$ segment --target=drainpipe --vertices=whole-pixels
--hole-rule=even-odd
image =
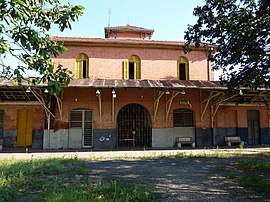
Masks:
[[[208,58],[207,61],[207,78],[209,82],[210,80],[210,72],[209,67],[210,69],[210,62]]]
[[[49,141],[48,139],[49,142],[48,147],[50,150],[50,121],[51,115],[52,114],[48,113],[47,122],[48,126],[47,124],[48,133],[48,137]],[[51,104],[51,97],[49,94],[49,100],[48,107],[50,110]]]

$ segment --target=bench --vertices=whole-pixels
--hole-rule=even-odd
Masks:
[[[191,147],[195,147],[195,143],[192,138],[193,137],[176,137],[176,146],[180,148],[181,148],[183,144],[187,144],[191,146]]]
[[[225,141],[227,146],[232,146],[232,144],[238,144],[242,146],[244,146],[244,140],[243,142],[239,136],[225,136]]]

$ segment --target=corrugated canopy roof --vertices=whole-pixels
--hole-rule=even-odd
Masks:
[[[209,89],[227,89],[227,87],[220,84],[220,82],[216,81],[191,81],[175,80],[124,80],[104,79],[74,79],[69,85],[69,87],[85,87],[106,88],[132,88],[136,87],[143,88],[164,88],[168,89],[187,88]]]
[[[247,88],[241,87],[243,91],[235,92],[233,96],[231,95],[226,95],[225,90],[228,88],[217,81],[203,81],[193,80],[189,81],[175,80],[126,80],[104,79],[75,79],[70,82],[69,87],[84,88],[146,88],[170,90],[198,89],[208,90],[214,92],[218,95],[212,100],[221,103],[220,99],[222,99],[222,103],[265,103],[269,99],[270,95],[269,89],[260,89],[254,90]],[[43,94],[48,84],[41,84],[34,86],[27,84],[26,82],[21,85],[18,85],[14,82],[4,78],[0,78],[0,101],[37,101],[37,97],[32,94],[34,93],[27,93],[26,90],[29,86],[31,86],[31,90],[37,94]]]

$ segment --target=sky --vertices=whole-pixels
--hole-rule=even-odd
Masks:
[[[178,41],[184,41],[184,33],[187,28],[188,24],[195,24],[197,19],[193,16],[193,11],[195,7],[204,4],[204,0],[129,0],[60,0],[63,4],[69,3],[73,5],[77,4],[82,5],[85,7],[84,13],[77,22],[73,23],[72,30],[67,30],[60,32],[55,26],[49,33],[51,36],[66,36],[98,38],[104,38],[104,27],[111,26],[118,26],[127,25],[127,24],[155,30],[152,39],[155,40]]]

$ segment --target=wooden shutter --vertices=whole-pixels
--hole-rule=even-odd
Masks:
[[[137,79],[141,79],[141,71],[140,62],[136,62],[138,61],[134,62],[134,74],[135,74],[134,78]]]
[[[193,111],[189,109],[182,108],[180,109],[174,110],[174,127],[193,127],[194,125]]]
[[[124,72],[124,80],[128,80],[129,78],[129,70],[128,72],[129,65],[129,61],[124,61],[123,64],[124,68],[123,66]]]
[[[89,78],[89,60],[86,60],[86,78]]]
[[[3,129],[4,123],[4,110],[0,110],[0,130]]]
[[[72,112],[71,110],[70,117],[70,127],[73,128],[81,128],[82,126],[82,111],[80,110],[73,110]]]
[[[185,64],[186,68],[185,71],[186,69],[186,80],[189,80],[189,67],[188,60]]]
[[[4,110],[0,110],[0,139],[4,138],[3,137],[4,122]]]
[[[75,77],[78,78],[82,78],[82,74],[83,64],[82,60],[77,60],[76,63],[76,73]]]

